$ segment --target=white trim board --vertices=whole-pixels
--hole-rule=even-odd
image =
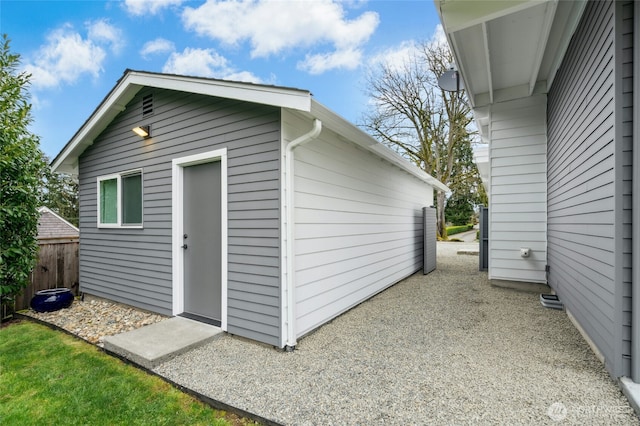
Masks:
[[[228,253],[227,194],[227,148],[216,150],[174,159],[172,161],[172,299],[172,312],[174,316],[184,312],[184,260],[182,247],[183,241],[183,197],[184,171],[185,167],[217,161],[221,161],[221,300],[221,329],[227,332]]]
[[[304,111],[309,111],[311,107],[311,95],[309,91],[290,88],[228,81],[197,77],[180,76],[176,75],[127,70],[118,82],[88,119],[54,159],[50,167],[55,171],[78,174],[78,158],[86,148],[93,144],[94,140],[125,107],[143,87],[151,87],[226,98]]]

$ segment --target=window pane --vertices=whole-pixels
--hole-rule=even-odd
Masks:
[[[108,180],[104,180],[100,182],[100,222],[104,224],[113,224],[117,223],[117,179],[110,179]]]
[[[141,174],[135,174],[121,177],[122,191],[122,224],[142,224],[142,179]]]

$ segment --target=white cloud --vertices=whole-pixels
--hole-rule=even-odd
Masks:
[[[261,82],[260,78],[247,71],[238,71],[234,69],[226,58],[222,56],[212,49],[186,48],[182,53],[174,52],[172,53],[163,68],[163,72],[173,74],[188,75],[240,81],[257,83]]]
[[[242,71],[238,72],[233,72],[225,74],[219,78],[221,78],[226,80],[260,84],[265,82],[262,79],[256,76],[252,73],[247,71]]]
[[[223,1],[209,0],[198,8],[186,7],[182,16],[185,27],[201,35],[215,39],[232,46],[247,41],[251,44],[251,57],[265,57],[296,48],[316,48],[323,45],[328,51],[310,53],[301,67],[310,71],[321,72],[336,67],[354,68],[359,65],[360,55],[350,56],[359,52],[361,46],[367,42],[379,24],[379,15],[374,12],[365,12],[354,19],[347,19],[343,3],[330,0],[300,1],[258,0]]]
[[[112,52],[119,53],[125,45],[124,38],[120,29],[112,25],[106,20],[99,20],[87,23],[88,35],[88,39],[98,42],[104,42],[110,44]]]
[[[433,34],[430,40],[430,43],[436,45],[443,45],[448,46],[448,42],[443,28],[441,24],[438,24],[435,29]]]
[[[406,40],[395,46],[382,51],[375,55],[371,56],[368,60],[369,64],[374,66],[382,64],[392,68],[400,68],[408,64],[415,62],[415,59],[423,54],[421,44],[413,40]],[[428,45],[433,45],[438,46],[443,45],[447,46],[448,44],[442,25],[438,24],[435,29],[431,37],[427,42]]]
[[[140,51],[141,56],[145,58],[149,56],[154,54],[158,54],[169,53],[175,51],[175,47],[174,43],[170,41],[163,38],[157,38],[153,40],[146,43]]]
[[[194,75],[206,77],[213,77],[221,69],[227,69],[227,60],[212,49],[207,49],[187,48],[181,53],[175,52],[171,54],[167,62],[163,68],[163,72],[177,74],[190,75]]]
[[[371,57],[369,60],[370,65],[375,66],[380,65],[384,65],[394,69],[399,69],[408,64],[414,62],[415,58],[419,53],[420,48],[416,42],[412,40],[404,41],[397,46],[387,49]]]
[[[320,74],[328,70],[341,68],[354,69],[360,64],[362,56],[362,51],[355,49],[347,49],[343,50],[339,50],[331,53],[323,54],[307,55],[304,61],[298,62],[298,68],[306,71],[312,74]]]
[[[97,78],[102,70],[102,65],[106,57],[106,53],[103,47],[90,38],[85,39],[69,25],[64,26],[50,33],[47,38],[47,43],[41,47],[25,65],[25,70],[32,74],[32,84],[35,89],[58,87],[61,83],[72,84],[85,73]]]
[[[125,0],[124,5],[125,9],[132,15],[138,16],[146,14],[155,15],[163,9],[173,6],[178,6],[182,4],[184,0]]]

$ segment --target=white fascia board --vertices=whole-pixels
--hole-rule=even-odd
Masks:
[[[310,111],[310,93],[303,90],[246,83],[183,76],[130,71],[127,77],[130,84],[173,90],[237,100],[304,111]]]
[[[151,87],[165,89],[238,100],[309,112],[312,95],[307,91],[295,89],[201,78],[133,71],[127,71],[118,83],[96,110],[53,161],[51,166],[54,171],[76,174],[78,166],[77,161],[79,156],[124,108],[142,87]]]
[[[536,83],[538,79],[540,70],[550,34],[555,16],[558,2],[558,0],[553,0],[545,5],[544,22],[539,41],[537,50],[535,54],[534,66],[531,70],[531,73],[529,81],[529,96],[533,94]]]
[[[573,35],[580,21],[587,4],[587,0],[575,0],[569,3],[572,8],[569,14],[569,18],[563,27],[563,32],[561,36],[561,41],[556,50],[554,56],[547,78],[547,89],[550,90],[558,70],[563,60]],[[563,7],[567,5],[567,3],[562,3]]]
[[[483,22],[481,27],[483,39],[484,53],[486,64],[486,76],[488,84],[488,89],[490,102],[493,103],[493,77],[491,69],[491,53],[488,35],[488,31],[486,22]]]
[[[366,149],[381,158],[389,162],[402,169],[421,180],[431,185],[434,189],[445,192],[451,192],[448,187],[433,177],[417,167],[392,150],[380,143],[361,129],[354,125],[313,99],[312,98],[310,115],[322,121],[324,127],[332,130],[347,140],[352,142]]]
[[[460,50],[457,45],[455,34],[451,33],[446,33],[446,37],[448,41],[449,46],[454,58],[455,65],[458,70],[459,74],[462,78],[464,83],[465,90],[471,106],[474,107],[476,104],[476,94],[474,91],[473,87],[470,83],[470,80],[466,78],[467,75],[471,75],[467,72],[466,61],[461,60],[460,54]],[[491,79],[491,75],[487,74],[487,79]],[[486,69],[490,70],[489,65]]]
[[[469,81],[466,77],[467,73],[465,69],[465,64],[461,59],[459,50],[456,43],[454,32],[448,28],[448,18],[446,22],[443,12],[443,4],[445,0],[434,0],[434,3],[447,40],[448,44],[453,55],[455,64],[463,80],[469,102],[472,108],[476,105],[475,94],[472,87],[469,85]]]
[[[78,158],[86,148],[92,144],[94,139],[99,135],[118,114],[124,110],[126,105],[142,87],[127,83],[126,78],[120,80],[116,86],[107,96],[90,117],[83,125],[53,161],[51,167],[53,171],[75,174],[78,174]]]

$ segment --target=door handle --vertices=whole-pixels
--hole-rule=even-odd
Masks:
[[[186,249],[187,249],[187,244],[185,244],[181,246],[181,248]]]

